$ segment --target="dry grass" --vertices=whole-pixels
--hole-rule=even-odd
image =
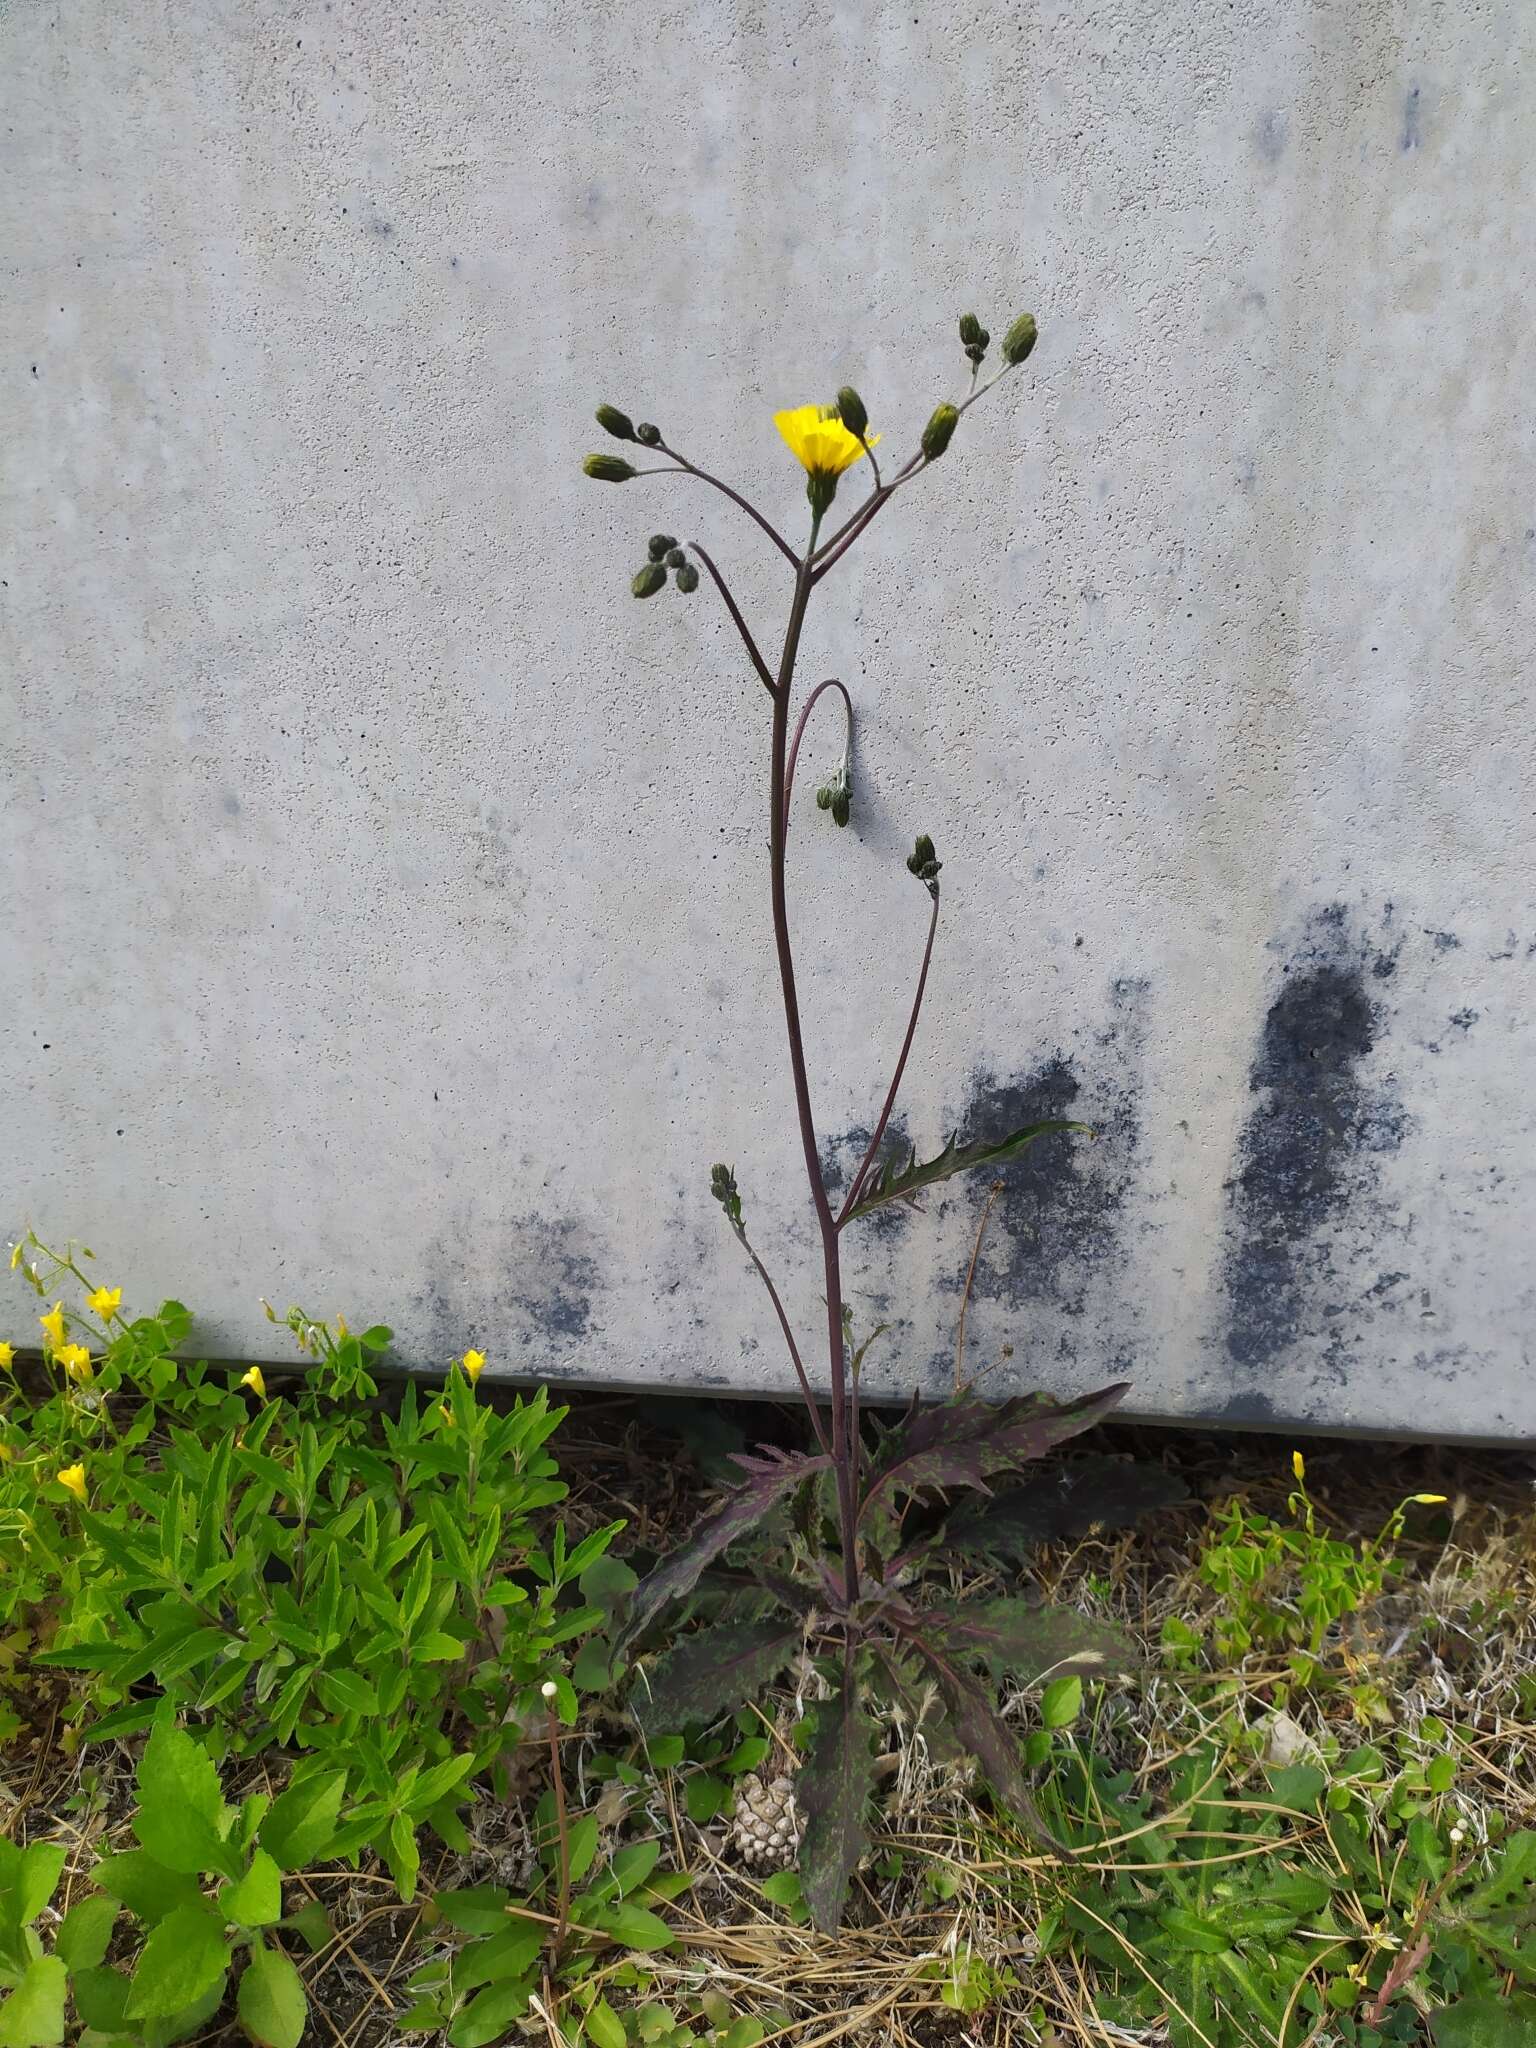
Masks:
[[[1118,2028],[1101,2015],[1101,1973],[1068,1949],[1038,1954],[1034,1931],[1061,1896],[1061,1871],[995,1813],[962,1772],[934,1760],[919,1733],[891,1728],[881,1767],[883,1829],[875,1857],[858,1876],[846,1927],[832,1938],[791,1923],[732,1856],[727,1827],[688,1820],[675,1774],[662,1773],[627,1806],[609,1797],[614,1840],[656,1835],[696,1882],[675,1911],[677,1947],[651,1958],[652,1996],[684,2008],[706,1988],[772,2023],[769,2040],[809,2048],[856,2042],[922,2048],[941,2042],[1096,2048],[1159,2043],[1161,2028]],[[1480,1841],[1494,1812],[1513,1826],[1536,1823],[1536,1531],[1529,1460],[1517,1454],[1467,1453],[1336,1443],[1308,1448],[1309,1483],[1320,1510],[1340,1533],[1376,1531],[1405,1493],[1432,1489],[1455,1504],[1448,1540],[1402,1546],[1403,1577],[1379,1612],[1356,1617],[1334,1646],[1341,1684],[1290,1706],[1296,1740],[1361,1742],[1361,1680],[1380,1685],[1400,1740],[1432,1713],[1465,1731],[1455,1800],[1469,1842]],[[1134,1533],[1045,1555],[1037,1575],[1049,1597],[1120,1618],[1154,1647],[1167,1617],[1197,1620],[1212,1598],[1195,1570],[1210,1503],[1231,1495],[1281,1518],[1290,1481],[1286,1447],[1274,1441],[1126,1429],[1100,1431],[1095,1444],[1172,1464],[1191,1489],[1191,1504]],[[438,1940],[420,1909],[400,1907],[382,1873],[317,1872],[300,1882],[332,1915],[334,1941],[301,1963],[316,2016],[313,2039],[341,2048],[368,2048],[397,2038],[406,1978]],[[1157,1802],[1179,1762],[1215,1733],[1248,1774],[1243,1801],[1262,1804],[1263,1779],[1251,1766],[1271,1731],[1280,1665],[1255,1659],[1216,1688],[1154,1667],[1143,1684],[1099,1703],[1091,1743]],[[66,1840],[71,1897],[105,1848],[122,1845],[132,1802],[133,1744],[68,1754],[59,1741],[59,1696],[38,1692],[27,1733],[0,1766],[0,1826],[14,1838]],[[635,1548],[662,1550],[693,1517],[704,1489],[633,1404],[607,1399],[579,1404],[559,1443],[577,1526],[626,1515]],[[516,1801],[475,1811],[471,1857],[427,1859],[423,1885],[516,1881],[527,1854],[525,1812]],[[568,1755],[574,1797],[598,1797],[584,1779],[587,1758],[629,1740],[617,1723],[581,1732]],[[997,1987],[987,2008],[966,2017],[942,1999],[944,1983],[976,1976],[978,1957]],[[1078,1871],[1135,1866],[1143,1855],[1134,1830],[1107,1833]],[[1326,1826],[1297,1819],[1285,1843],[1301,1860],[1329,1856]],[[790,1694],[763,1704],[771,1724],[787,1731],[806,1700]],[[232,1794],[281,1778],[280,1759],[254,1765]],[[1256,1851],[1238,1832],[1215,1853],[1236,1862]],[[760,1409],[749,1417],[754,1436],[790,1435]],[[550,2039],[550,2020],[534,2015],[532,2039]],[[1022,1699],[1010,1704],[1023,1730],[1033,1709]]]

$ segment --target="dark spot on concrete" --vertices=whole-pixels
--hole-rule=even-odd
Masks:
[[[1408,1280],[1409,1276],[1402,1272],[1392,1271],[1380,1274],[1368,1291],[1370,1296],[1377,1299],[1385,1299],[1398,1287]]]
[[[1420,88],[1414,85],[1405,95],[1403,120],[1400,138],[1400,148],[1405,153],[1419,149],[1421,142],[1421,121]]]
[[[1228,1260],[1229,1354],[1235,1364],[1261,1370],[1326,1320],[1314,1304],[1324,1286],[1339,1294],[1332,1229],[1339,1216],[1375,1180],[1370,1157],[1398,1149],[1407,1133],[1407,1116],[1391,1091],[1371,1088],[1363,1071],[1383,1027],[1383,1012],[1367,992],[1360,949],[1350,947],[1340,906],[1315,914],[1266,1016],[1248,1084],[1254,1100],[1239,1146],[1240,1169],[1232,1189],[1234,1245]]]
[[[1440,953],[1459,949],[1461,941],[1455,934],[1448,931],[1426,928],[1427,934],[1432,940],[1436,952]]]
[[[1471,1008],[1465,1008],[1452,1015],[1449,1021],[1452,1027],[1466,1034],[1478,1020],[1479,1012]]]
[[[1235,1426],[1246,1424],[1263,1425],[1276,1419],[1276,1410],[1273,1402],[1267,1395],[1255,1389],[1246,1388],[1232,1394],[1215,1410],[1213,1419]]]
[[[1261,158],[1269,164],[1277,164],[1285,153],[1288,137],[1288,123],[1283,113],[1275,109],[1270,109],[1261,117],[1256,136],[1256,145]]]
[[[570,1219],[556,1220],[533,1216],[521,1218],[517,1226],[523,1252],[509,1284],[509,1298],[522,1309],[538,1330],[558,1337],[579,1338],[588,1334],[591,1320],[591,1298],[599,1277],[594,1259],[583,1249],[578,1225]]]

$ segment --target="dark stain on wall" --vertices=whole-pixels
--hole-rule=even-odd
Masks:
[[[598,1265],[584,1246],[580,1225],[570,1219],[549,1219],[532,1215],[518,1219],[519,1254],[508,1267],[508,1295],[539,1332],[562,1338],[583,1338],[590,1329],[592,1297],[598,1281]]]
[[[1407,1129],[1407,1117],[1390,1086],[1376,1080],[1372,1061],[1387,1026],[1387,1010],[1369,982],[1391,979],[1396,955],[1351,944],[1342,907],[1331,906],[1315,915],[1282,972],[1282,984],[1266,1015],[1249,1079],[1251,1106],[1239,1145],[1239,1171],[1231,1187],[1233,1245],[1228,1260],[1229,1325],[1226,1348],[1235,1365],[1260,1372],[1306,1335],[1325,1335],[1324,1369],[1344,1375],[1347,1349],[1338,1328],[1328,1331],[1356,1294],[1338,1247],[1341,1221],[1350,1207],[1373,1195],[1379,1174],[1375,1156],[1398,1149]],[[1239,1384],[1236,1399],[1252,1398]]]

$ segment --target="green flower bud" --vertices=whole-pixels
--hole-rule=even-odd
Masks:
[[[908,870],[917,878],[922,881],[936,899],[938,893],[938,876],[943,864],[937,860],[932,839],[927,835],[919,835],[916,840],[914,854],[907,859]]]
[[[675,580],[677,589],[686,594],[691,593],[698,588],[700,579],[698,569],[690,562],[685,559],[675,572]]]
[[[1026,313],[1021,315],[1011,324],[1002,342],[1002,353],[1006,362],[1011,366],[1022,364],[1034,349],[1038,333],[1037,323],[1034,315]]]
[[[720,1204],[733,1228],[739,1234],[742,1230],[742,1204],[733,1169],[723,1164],[715,1164],[711,1170],[711,1194]]]
[[[584,458],[583,469],[587,476],[596,480],[618,483],[632,479],[637,473],[633,466],[623,459],[609,454],[593,453]]]
[[[664,557],[665,565],[670,568],[676,569],[684,565],[687,559],[683,551],[674,544],[666,550]]]
[[[930,461],[937,460],[947,449],[960,417],[958,409],[953,404],[943,403],[935,409],[922,434],[921,447],[924,457]]]
[[[851,813],[851,798],[849,790],[845,788],[834,793],[830,807],[835,824],[840,827],[844,827],[848,824]]]
[[[819,519],[828,511],[835,498],[838,479],[836,474],[828,471],[810,471],[807,478],[807,496],[814,515]]]
[[[982,344],[984,339],[984,331],[977,316],[968,312],[959,317],[959,335],[962,342],[967,348]]]
[[[635,426],[635,439],[644,446],[652,447],[660,444],[661,436],[659,429],[651,423],[641,422]]]
[[[612,406],[604,404],[597,407],[595,415],[598,424],[613,437],[631,442],[636,438],[633,425],[626,414]]]
[[[817,790],[816,799],[817,807],[822,810],[830,810],[833,802],[833,792],[830,786],[824,785]]]
[[[837,394],[837,408],[842,422],[852,434],[862,439],[865,435],[868,427],[868,415],[862,400],[856,390],[851,387],[842,387]]]
[[[665,534],[653,534],[648,541],[648,555],[651,562],[662,562],[670,551],[676,547],[676,538]]]
[[[641,599],[647,598],[657,593],[666,582],[665,570],[660,563],[650,562],[633,577],[631,588],[634,596]]]

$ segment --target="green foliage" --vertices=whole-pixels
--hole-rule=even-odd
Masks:
[[[996,1167],[1018,1156],[1042,1136],[1058,1133],[1095,1136],[1091,1126],[1058,1120],[1037,1122],[1013,1132],[999,1140],[979,1140],[962,1145],[953,1135],[938,1156],[919,1163],[914,1147],[905,1159],[891,1159],[863,1181],[858,1198],[843,1220],[848,1223],[896,1200],[911,1201],[926,1188],[961,1173],[987,1166]],[[907,863],[916,872],[937,871],[931,840],[918,840],[919,853]]]
[[[538,1688],[553,1679],[565,1721],[575,1720],[577,1692],[558,1664],[606,1618],[576,1590],[621,1524],[569,1545],[558,1521],[542,1543],[540,1517],[566,1494],[548,1444],[563,1415],[541,1390],[500,1410],[477,1399],[471,1375],[455,1366],[443,1397],[424,1403],[408,1385],[393,1415],[362,1405],[378,1392],[367,1364],[390,1340],[382,1326],[356,1336],[293,1311],[289,1324],[313,1365],[293,1397],[269,1398],[259,1371],[229,1385],[171,1356],[190,1329],[186,1312],[169,1303],[154,1317],[128,1322],[114,1305],[88,1375],[62,1368],[63,1342],[52,1344],[37,1393],[10,1382],[2,1427],[11,1455],[0,1467],[0,1602],[22,1662],[69,1670],[80,1687],[75,1711],[90,1739],[143,1729],[165,1701],[206,1724],[214,1754],[252,1754],[274,1743],[302,1752],[288,1800],[315,1802],[309,1831],[346,1804],[335,1853],[378,1849],[407,1900],[415,1889],[418,1826],[429,1825],[452,1847],[464,1839],[454,1813],[470,1781],[543,1713]],[[174,1870],[213,1867],[206,1831],[169,1861]],[[81,1469],[85,1504],[45,1477],[62,1466]],[[584,1648],[577,1673],[601,1687],[609,1672]],[[49,1273],[85,1277],[68,1254]]]

